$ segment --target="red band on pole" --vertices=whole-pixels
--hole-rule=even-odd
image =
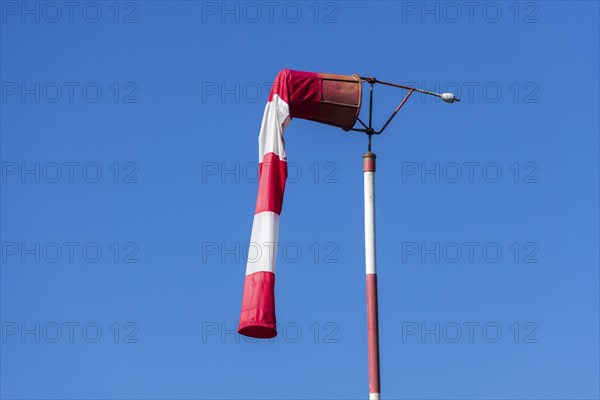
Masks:
[[[368,335],[368,355],[369,377],[369,383],[370,393],[380,393],[380,374],[379,351],[378,318],[377,285],[377,274],[366,274],[366,281],[367,305]]]
[[[367,153],[363,155],[363,171],[366,172],[375,172],[376,168],[376,155],[373,153]]]

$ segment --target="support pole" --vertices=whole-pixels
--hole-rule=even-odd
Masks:
[[[363,155],[364,187],[365,240],[366,274],[367,314],[368,338],[368,357],[370,400],[380,400],[380,374],[379,351],[378,318],[377,284],[375,234],[375,194],[374,190],[375,166],[376,154],[369,152]]]

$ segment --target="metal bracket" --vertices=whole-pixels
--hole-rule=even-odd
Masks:
[[[369,116],[368,125],[363,122],[359,117],[357,120],[364,128],[354,128],[354,127],[349,130],[353,131],[362,132],[369,135],[369,140],[371,135],[378,135],[382,133],[393,119],[411,95],[416,90],[417,89],[394,84],[390,84],[386,82],[382,82],[373,77],[360,77],[363,81],[369,83],[370,87],[369,94]],[[408,94],[404,98],[388,119],[380,130],[375,130],[372,126],[373,97],[373,88],[375,83],[379,83],[391,86],[401,87],[409,90]]]
[[[461,100],[452,93],[444,93],[440,94],[426,90],[388,82],[380,81],[373,77],[358,77],[361,79],[361,83],[366,82],[370,85],[369,100],[369,115],[368,126],[361,120],[357,116],[357,121],[365,128],[356,128],[354,127],[349,130],[353,131],[362,132],[368,135],[369,139],[369,152],[371,149],[371,136],[381,134],[387,127],[414,91],[415,92],[430,95],[437,97],[448,103],[458,102]],[[373,129],[372,124],[373,94],[373,87],[375,83],[377,83],[388,86],[404,89],[409,91],[379,131]]]

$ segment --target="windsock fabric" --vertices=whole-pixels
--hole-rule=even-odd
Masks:
[[[270,92],[269,99],[264,112],[259,138],[259,173],[258,192],[249,249],[238,333],[255,338],[271,338],[277,336],[274,292],[279,220],[287,176],[287,160],[285,147],[284,132],[292,118],[310,119],[318,109],[322,95],[322,79],[318,73],[296,71],[286,69],[279,73]]]

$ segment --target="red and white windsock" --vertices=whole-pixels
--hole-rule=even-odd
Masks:
[[[307,119],[341,127],[346,130],[352,127],[360,109],[360,78],[354,76],[336,75],[297,71],[285,69],[279,73],[272,87],[264,113],[259,138],[259,178],[257,199],[249,249],[238,333],[255,338],[271,338],[277,335],[276,326],[274,285],[279,222],[287,175],[287,162],[284,136],[284,132],[292,118]]]

